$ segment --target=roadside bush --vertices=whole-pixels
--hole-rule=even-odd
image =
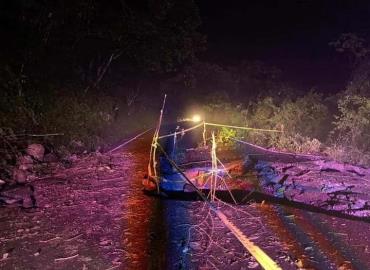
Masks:
[[[318,139],[300,135],[299,133],[294,133],[296,134],[286,135],[288,134],[283,134],[279,136],[273,136],[271,144],[271,147],[275,148],[279,150],[283,150],[288,151],[300,153],[308,153],[315,154],[319,153],[322,149],[322,144]]]
[[[58,138],[58,144],[68,145],[72,141],[81,141],[88,151],[94,150],[103,144],[102,135],[103,131],[113,122],[114,103],[112,98],[104,96],[99,97],[90,95],[85,97],[71,95],[69,96],[62,96],[55,100],[53,108],[43,113],[43,126],[44,132],[53,133],[62,133],[65,135]]]
[[[330,114],[328,108],[322,100],[322,96],[312,92],[304,96],[294,99],[286,99],[279,103],[275,102],[272,97],[267,97],[260,100],[247,106],[239,105],[234,105],[227,101],[220,101],[210,104],[205,107],[206,114],[215,122],[249,127],[261,129],[279,130],[284,132],[240,131],[235,132],[235,136],[242,137],[250,142],[267,147],[271,147],[282,150],[306,153],[318,153],[322,147],[321,141],[325,140],[330,130],[331,122]],[[231,134],[231,131],[220,130],[218,135]]]
[[[223,146],[227,146],[231,147],[234,145],[234,141],[230,139],[238,137],[237,136],[237,130],[229,128],[223,127],[219,130],[219,131],[217,135],[217,142],[218,144],[222,144]]]
[[[318,152],[321,147],[321,141],[326,138],[330,130],[330,124],[331,120],[327,107],[323,102],[321,96],[312,92],[304,96],[296,99],[297,100],[287,99],[283,100],[281,104],[276,104],[273,99],[269,97],[259,101],[248,110],[247,117],[247,125],[253,127],[265,129],[271,129],[283,131],[281,133],[259,132],[249,132],[246,137],[253,142],[258,144],[283,150],[298,152],[307,152],[311,153]]]
[[[321,95],[312,92],[308,94],[295,100],[296,101],[288,100],[284,101],[275,115],[273,121],[282,126],[285,133],[298,134],[322,140],[326,138],[331,128],[331,124],[332,118],[330,118],[330,114],[326,105],[324,104],[322,95]]]
[[[365,164],[370,164],[370,98],[357,95],[346,95],[338,101],[338,108],[339,114],[334,122],[335,127],[331,133],[332,148],[327,149],[327,153],[332,156],[343,161]]]
[[[41,138],[45,143],[53,145],[57,147],[62,145],[70,147],[71,142],[77,142],[88,151],[92,151],[110,144],[117,142],[129,134],[146,126],[152,120],[153,116],[148,109],[135,112],[135,115],[128,115],[125,110],[126,104],[116,98],[99,93],[86,95],[78,94],[68,90],[58,92],[54,91],[42,91],[43,95],[36,90],[26,90],[17,91],[17,89],[10,88],[4,91],[4,95],[0,102],[0,128],[7,130],[11,130],[16,134],[39,134],[62,133],[62,136],[55,136]],[[23,139],[31,139],[31,137],[24,136]],[[141,121],[136,121],[137,117],[140,117]]]

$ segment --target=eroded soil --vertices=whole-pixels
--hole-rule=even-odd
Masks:
[[[158,200],[144,195],[142,191],[141,181],[145,173],[145,164],[147,164],[147,148],[139,141],[130,149],[111,155],[93,155],[80,159],[68,169],[58,167],[52,175],[34,182],[35,194],[38,208],[34,209],[23,209],[16,207],[0,208],[0,227],[1,233],[0,242],[1,258],[0,269],[146,269],[149,264],[151,253],[151,233],[152,219]]]
[[[147,269],[260,269],[259,265],[203,202],[171,200],[144,195],[141,182],[145,174],[150,144],[147,139],[140,139],[128,147],[112,155],[91,155],[78,160],[68,169],[59,167],[50,175],[34,182],[37,209],[22,209],[18,207],[4,207],[0,209],[0,269],[7,269]],[[248,237],[261,248],[284,269],[370,269],[370,223],[363,220],[353,220],[324,213],[313,212],[293,205],[289,206],[262,201],[252,195],[244,205],[228,205],[221,202],[216,203],[226,216]]]

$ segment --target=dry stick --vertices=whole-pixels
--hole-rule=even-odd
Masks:
[[[221,161],[218,157],[216,157],[218,162],[221,164],[225,171],[227,175],[231,180],[232,178],[232,177],[229,172],[228,172],[226,167]]]
[[[55,262],[59,262],[69,260],[75,258],[79,256],[79,254],[75,254],[75,255],[69,257],[65,257],[54,259]]]
[[[237,203],[233,195],[226,182],[223,178],[222,176],[218,176],[217,171],[218,173],[218,169],[217,162],[218,162],[222,165],[227,175],[231,178],[232,178],[230,174],[228,173],[226,168],[224,164],[219,160],[216,154],[216,150],[217,146],[215,138],[214,132],[212,132],[212,148],[211,152],[212,164],[212,170],[213,174],[214,182],[213,199],[212,200],[213,202],[216,197],[217,179],[218,178],[220,178],[224,184],[230,195],[235,204],[237,204]]]
[[[207,172],[209,173],[205,173],[205,174],[194,177],[193,180],[197,179],[197,178],[206,176],[206,175],[210,175],[213,173],[211,172]],[[204,188],[205,188],[205,187],[208,182],[210,178],[210,176],[208,176],[206,179],[206,180],[202,186],[200,187],[201,189]]]
[[[243,234],[244,233],[232,223],[221,211],[217,210],[215,212],[217,215],[225,225],[236,237],[242,244],[255,258],[264,269],[281,269],[264,251],[257,246]]]
[[[237,204],[236,200],[227,184],[223,177],[219,176],[219,177],[223,182],[231,197],[234,203]]]
[[[204,234],[209,239],[209,243],[206,248],[205,250],[200,253],[196,254],[193,254],[193,256],[204,256],[205,253],[207,253],[209,248],[213,245],[214,245],[218,247],[224,251],[222,252],[227,252],[228,250],[229,249],[225,248],[219,244],[215,241],[214,242],[212,235],[213,235],[214,227],[215,229],[213,218],[210,214],[210,208],[206,217],[205,220],[209,217],[211,221],[211,232],[210,234],[205,231],[206,230],[200,227],[204,221],[197,225],[194,225],[193,227],[189,229],[188,236],[188,244],[186,245],[189,245],[190,239],[190,233],[191,229],[195,230],[201,234],[202,240],[204,239]]]
[[[157,177],[157,173],[156,169],[157,165],[156,156],[156,150],[158,138],[161,126],[163,115],[164,110],[165,106],[166,100],[167,95],[165,93],[164,97],[159,119],[156,132],[154,139],[153,157],[153,166],[155,177]]]
[[[213,218],[210,212],[210,209],[208,209],[208,212],[206,216],[203,220],[203,221],[196,225],[191,226],[188,231],[188,237],[187,246],[189,246],[191,235],[191,230],[194,230],[199,232],[200,234],[201,232],[202,241],[204,238],[203,234],[204,235],[209,239],[209,243],[206,248],[202,253],[202,254],[206,253],[209,247],[213,244],[217,246],[223,250],[225,252],[227,249],[221,246],[221,245],[214,241],[212,237],[214,229],[214,225]],[[207,221],[209,218],[211,221],[211,233],[208,233],[204,230],[206,229],[201,228],[201,225]],[[208,222],[207,225],[209,226]]]
[[[206,124],[204,120],[203,122],[203,135],[202,133],[203,137],[203,146],[206,147]]]
[[[121,267],[121,264],[113,266],[109,267],[111,268],[104,269],[107,270],[113,270],[119,268],[117,267]]]
[[[228,206],[237,212],[240,212],[247,215],[248,216],[253,219],[259,219],[257,218],[250,213],[246,212],[248,211],[241,210],[229,204],[224,202],[221,200],[217,198],[215,199],[220,203],[221,203],[226,206]],[[260,223],[261,225],[262,227],[262,223]]]
[[[224,184],[233,200],[235,204],[237,204],[236,200],[233,195],[226,182],[223,178],[224,177],[220,177],[224,183]],[[216,155],[216,160],[222,165],[227,175],[231,180],[232,178],[230,174],[229,174],[225,165],[219,160],[217,156]]]
[[[193,186],[200,197],[207,203],[210,208],[221,220],[224,224],[235,236],[240,242],[255,258],[264,269],[271,270],[280,270],[281,268],[261,249],[257,246],[242,233],[223,213],[214,206],[214,204],[209,201],[206,197],[191,181],[182,171],[178,166],[168,155],[160,144],[158,144],[158,148],[163,154],[172,166],[184,177],[189,184]]]
[[[48,134],[17,134],[14,136],[19,137],[23,136],[34,137],[41,137],[56,136],[64,136],[64,133],[52,133]]]
[[[47,240],[39,240],[40,243],[46,243],[56,240],[60,239],[62,238],[58,236]]]
[[[70,242],[68,241],[72,241],[82,236],[84,234],[78,234],[70,238],[65,240],[65,241]]]
[[[88,85],[84,90],[85,95],[90,89],[91,87],[96,88],[98,88],[97,87],[102,79],[103,79],[113,60],[117,59],[122,53],[120,52],[112,52],[107,61],[98,68],[98,76],[93,84],[94,85]]]
[[[196,225],[190,225],[190,228],[188,230],[188,238],[186,246],[189,246],[191,235],[191,230],[196,230],[197,227],[201,228],[199,227],[204,223],[205,223],[208,218],[210,210],[208,208],[208,212],[204,219],[198,224]],[[202,238],[203,240],[203,236],[202,234]]]
[[[261,221],[260,218],[256,217],[249,213],[245,211],[232,206],[233,205],[228,204],[217,198],[216,199],[217,201],[222,204],[231,208],[237,212],[241,212],[241,213],[245,214],[251,218],[249,219],[254,219],[258,220],[258,222],[261,226],[264,232],[265,232],[264,226]]]
[[[193,229],[193,230],[198,231],[201,235],[202,238],[201,241],[204,239],[203,235],[204,235],[209,239],[209,243],[204,251],[200,252],[203,254],[206,253],[211,245],[213,244],[219,247],[225,251],[226,249],[224,248],[220,245],[215,242],[212,237],[213,233],[213,229],[212,227],[211,233],[207,233],[207,231],[201,227],[195,226]],[[189,236],[190,238],[190,233]],[[208,223],[207,225],[209,225]]]
[[[205,160],[201,161],[198,161],[183,163],[180,165],[183,167],[190,165],[200,164],[209,163],[212,161],[210,160]]]
[[[152,176],[152,168],[154,171],[154,176],[156,181],[157,181],[156,162],[156,150],[158,142],[158,138],[162,120],[163,114],[164,109],[167,95],[165,93],[162,106],[160,113],[160,116],[157,124],[156,129],[154,133],[151,145],[150,153],[149,157],[148,170],[148,176]],[[159,194],[159,186],[157,182],[157,191]]]
[[[209,255],[209,258],[213,258],[214,260],[215,261],[216,261],[222,265],[224,265],[224,263],[218,259],[219,258],[212,256],[214,255]]]
[[[217,184],[217,174],[218,166],[217,168],[216,150],[217,146],[216,144],[214,132],[212,132],[212,142],[211,153],[212,165],[212,169],[211,193],[211,201],[214,201],[216,192]]]
[[[214,223],[212,215],[210,215],[211,229],[210,236],[212,237],[213,236],[214,228]],[[206,253],[208,249],[214,242],[215,244],[215,241],[213,241],[213,238],[211,238],[211,242],[207,247],[205,251]]]
[[[206,262],[207,264],[207,262],[211,264],[211,267],[212,265],[214,269],[219,270],[218,266],[217,268],[216,265],[212,263],[208,258]]]

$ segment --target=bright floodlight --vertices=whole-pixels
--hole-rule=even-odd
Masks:
[[[193,115],[192,119],[190,119],[194,122],[200,122],[202,120],[200,115]]]

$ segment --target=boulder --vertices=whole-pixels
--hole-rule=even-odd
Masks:
[[[51,163],[58,162],[59,159],[58,158],[54,153],[49,153],[45,155],[44,158],[44,162]]]
[[[45,150],[45,148],[40,144],[30,144],[27,148],[26,153],[35,159],[39,161],[43,161]]]
[[[13,180],[17,182],[18,183],[26,183],[28,179],[28,174],[29,174],[26,170],[22,170],[20,169],[14,168],[13,173]]]
[[[78,154],[82,154],[85,150],[86,148],[83,142],[78,140],[72,140],[70,143],[69,148],[71,149],[72,153]]]
[[[19,169],[22,170],[28,170],[32,169],[34,160],[33,159],[31,156],[27,155],[23,155],[19,157],[18,160]]]
[[[56,153],[57,157],[63,160],[64,159],[68,159],[70,157],[71,153],[66,147],[62,145],[63,146],[61,146],[57,149],[55,155]]]

